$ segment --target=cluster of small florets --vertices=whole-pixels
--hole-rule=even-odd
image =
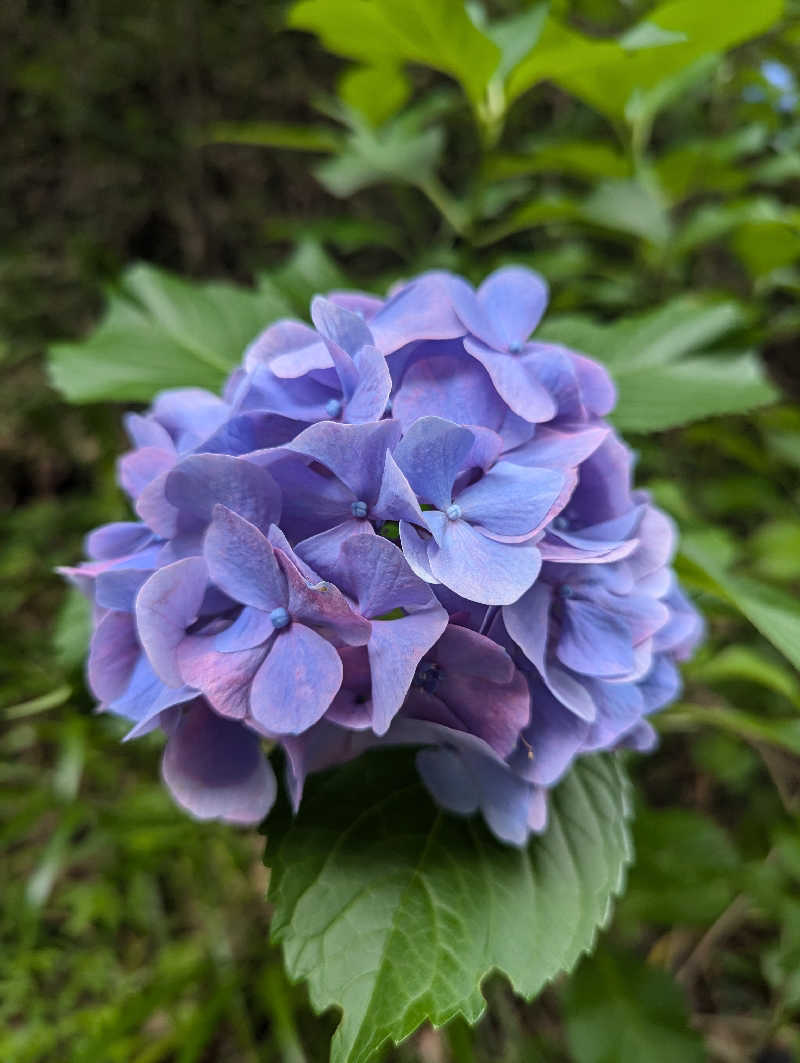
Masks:
[[[250,823],[262,820],[275,800],[276,782],[264,745],[284,748],[289,796],[297,807],[308,775],[381,745],[413,745],[421,778],[441,806],[464,815],[480,810],[496,836],[519,845],[546,823],[546,793],[578,755],[622,747],[648,749],[656,737],[647,717],[675,697],[680,682],[675,662],[690,654],[701,633],[701,621],[677,585],[670,565],[675,537],[669,521],[631,481],[632,455],[603,419],[615,403],[614,387],[602,366],[563,347],[529,340],[548,301],[543,279],[522,268],[493,272],[477,291],[460,277],[433,271],[395,289],[388,299],[338,292],[311,302],[313,328],[294,320],[275,323],[252,343],[221,397],[193,388],[163,392],[145,415],[130,414],[126,424],[134,448],[120,460],[120,478],[139,520],[103,526],[87,537],[88,562],[65,572],[95,603],[88,681],[102,707],[133,722],[129,738],[160,727],[167,733],[162,773],[176,800],[197,817]]]

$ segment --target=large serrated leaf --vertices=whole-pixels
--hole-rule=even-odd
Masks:
[[[517,992],[530,998],[558,973],[569,968],[592,945],[597,929],[607,922],[613,897],[620,891],[631,854],[628,824],[630,812],[626,780],[617,758],[597,756],[580,762],[552,794],[548,831],[522,851],[497,842],[480,821],[457,819],[439,811],[425,791],[405,750],[376,753],[311,781],[298,818],[270,838],[266,859],[272,868],[270,898],[274,906],[273,937],[282,943],[289,977],[308,980],[311,1002],[318,1012],[335,1005],[344,1013],[332,1045],[332,1063],[366,1063],[386,1041],[400,1042],[427,1019],[438,1025],[459,1014],[474,1023],[483,1011],[480,982],[494,968],[506,973]]]
[[[139,264],[127,269],[111,297],[105,316],[95,331],[84,341],[55,344],[50,351],[50,373],[54,384],[71,402],[88,402],[101,400],[147,401],[162,388],[194,386],[218,389],[241,358],[246,345],[272,320],[289,312],[290,306],[266,279],[256,291],[221,283],[198,283],[184,280],[151,266]]]

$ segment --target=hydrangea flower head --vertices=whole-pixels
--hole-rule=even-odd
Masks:
[[[120,460],[119,477],[139,519],[100,527],[87,538],[87,562],[61,571],[94,602],[94,627],[88,659],[88,682],[101,707],[131,722],[130,738],[160,727],[167,735],[161,772],[176,801],[196,817],[255,824],[269,812],[278,786],[265,749],[284,748],[290,799],[298,806],[307,776],[379,746],[416,746],[419,774],[435,800],[458,815],[480,812],[499,839],[519,846],[547,824],[547,793],[578,756],[620,748],[649,749],[656,737],[647,718],[678,695],[678,668],[702,638],[702,622],[670,570],[675,538],[671,523],[632,482],[632,455],[605,420],[616,399],[605,369],[583,354],[535,340],[547,300],[547,284],[530,270],[509,266],[490,275],[476,290],[461,277],[432,271],[396,288],[387,299],[341,291],[311,301],[311,324],[279,320],[253,341],[219,397],[191,387],[162,393],[147,413],[126,418],[133,449]]]

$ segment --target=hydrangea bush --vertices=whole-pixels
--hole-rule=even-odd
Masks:
[[[256,824],[270,811],[278,786],[264,744],[283,747],[290,801],[298,808],[308,776],[378,746],[415,746],[418,772],[436,802],[457,814],[481,813],[496,837],[519,847],[547,825],[547,792],[581,755],[622,748],[650,749],[656,738],[648,717],[674,699],[680,686],[676,663],[690,655],[703,625],[669,568],[676,540],[671,523],[632,482],[633,455],[605,419],[614,406],[615,390],[604,368],[584,355],[534,338],[548,298],[545,282],[527,269],[508,267],[491,274],[477,290],[460,277],[433,271],[395,288],[386,299],[340,291],[311,301],[312,326],[287,319],[272,325],[252,342],[220,397],[196,387],[165,391],[145,414],[129,414],[125,422],[133,447],[119,462],[119,478],[139,519],[100,527],[87,537],[88,562],[62,571],[93,601],[94,625],[88,664],[89,684],[101,707],[130,721],[129,739],[160,727],[167,734],[162,775],[178,803],[197,817]]]

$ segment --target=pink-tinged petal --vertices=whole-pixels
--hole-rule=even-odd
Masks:
[[[556,405],[552,397],[540,382],[534,372],[516,355],[499,352],[476,339],[468,338],[464,342],[465,349],[484,366],[496,390],[513,412],[531,423],[549,421],[557,414]]]
[[[464,461],[473,445],[474,435],[471,431],[436,417],[422,417],[411,426],[395,449],[394,456],[397,464],[418,496],[441,510],[445,510],[451,502],[454,481],[464,466]]]
[[[118,461],[118,476],[121,486],[133,499],[137,499],[144,489],[159,476],[168,471],[175,465],[177,459],[174,450],[158,449],[151,446],[129,452]]]
[[[377,740],[369,731],[354,731],[339,727],[323,719],[300,736],[285,736],[281,743],[287,755],[287,770],[286,777],[287,787],[294,810],[298,809],[302,796],[306,778],[311,774],[353,759],[375,744]]]
[[[251,688],[250,710],[255,720],[270,732],[277,735],[301,734],[322,717],[340,688],[343,676],[343,667],[339,655],[331,644],[303,624],[292,622],[290,626],[278,634],[254,679]]]
[[[280,518],[281,492],[268,470],[243,458],[217,454],[197,454],[184,459],[168,475],[165,488],[166,499],[179,509],[182,519],[188,519],[202,525],[210,522],[215,505],[220,503],[264,530]]]
[[[452,279],[451,274],[435,271],[421,276],[396,292],[372,318],[369,326],[376,346],[385,354],[391,353],[418,339],[438,340],[455,338],[464,334],[465,329],[452,309],[450,292]]]
[[[134,617],[128,613],[110,611],[100,621],[92,637],[88,661],[88,683],[98,701],[106,703],[111,702],[125,690],[141,652],[136,636]]]
[[[480,426],[470,426],[470,430],[474,436],[472,447],[464,460],[464,469],[481,469],[486,471],[497,461],[503,450],[503,439],[499,434],[488,428]]]
[[[215,507],[212,520],[205,537],[203,551],[211,580],[235,601],[251,606],[268,613],[275,608],[286,605],[287,597],[286,584],[276,560],[273,548],[266,537],[252,524],[220,504]]]
[[[357,500],[373,503],[378,496],[385,465],[385,455],[400,437],[400,426],[392,421],[387,420],[376,423],[366,424],[346,424],[330,421],[322,422],[312,425],[300,434],[286,449],[324,465],[350,489]],[[287,479],[287,492],[291,484]]]
[[[332,584],[324,581],[311,585],[306,581],[298,569],[282,551],[277,551],[277,559],[288,581],[288,612],[292,618],[321,631],[338,645],[364,645],[369,638],[370,622],[356,612],[340,590]]]
[[[500,462],[475,483],[459,493],[456,500],[464,519],[480,526],[497,535],[512,537],[527,537],[533,534],[547,516],[565,484],[565,474],[554,469],[521,467],[507,462]]]
[[[176,729],[167,742],[162,763],[163,777],[173,796],[180,805],[199,820],[218,819],[239,824],[256,824],[264,818],[274,803],[277,787],[275,776],[261,749],[259,737],[241,725],[222,719],[199,703],[195,703],[185,711]]]
[[[524,343],[539,323],[547,305],[549,294],[547,284],[540,275],[524,268],[512,266],[498,269],[486,278],[477,291],[477,300],[485,316],[491,323],[493,330],[500,338],[504,348],[511,348],[516,344]]]
[[[540,553],[530,542],[518,543],[500,543],[486,537],[462,520],[450,521],[442,546],[429,547],[428,553],[431,572],[437,580],[469,600],[488,605],[492,604],[503,605],[514,602],[526,592],[538,575],[541,565]]]
[[[155,671],[168,686],[180,686],[183,682],[176,657],[177,648],[186,635],[187,628],[197,619],[207,586],[207,570],[203,558],[191,557],[173,563],[155,572],[142,587],[136,598],[136,619],[139,638]]]
[[[253,679],[267,652],[267,646],[233,652],[220,652],[216,646],[216,637],[212,636],[188,636],[180,645],[177,656],[181,674],[186,684],[202,692],[217,712],[233,719],[242,719],[248,714],[250,701],[250,689]]]

